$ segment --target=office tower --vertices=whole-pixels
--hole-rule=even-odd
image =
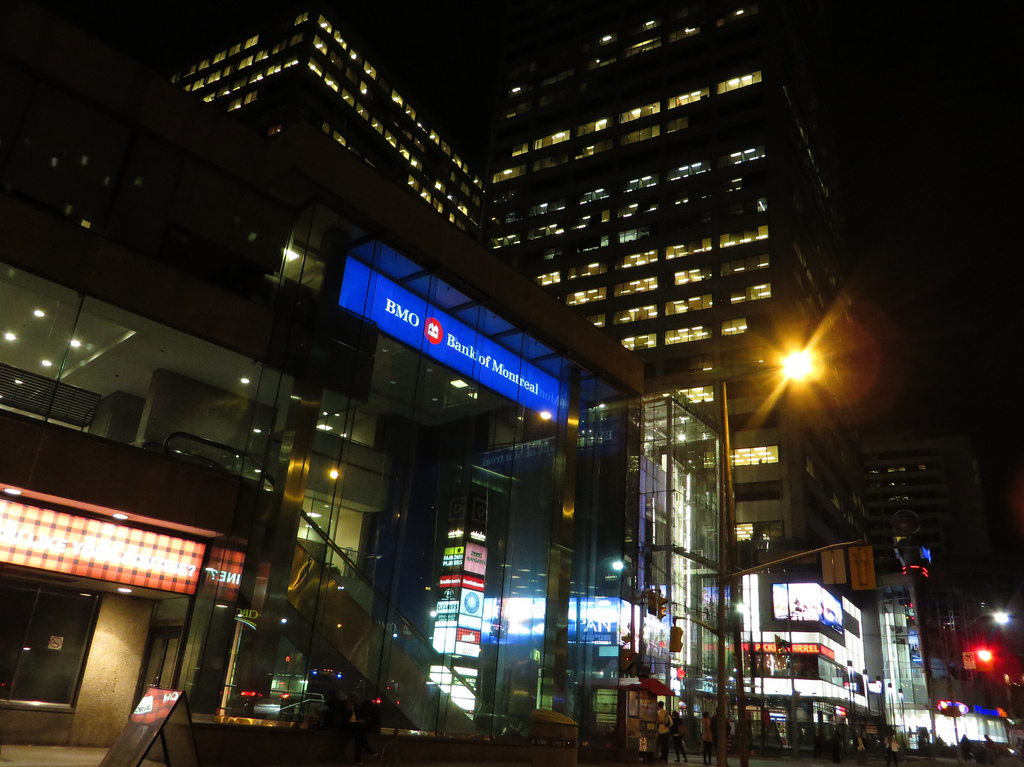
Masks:
[[[448,221],[472,234],[478,234],[483,185],[476,173],[434,127],[418,102],[396,88],[380,61],[368,58],[366,49],[344,25],[344,16],[323,8],[292,14],[261,14],[239,19],[238,28],[250,30],[201,55],[170,77],[174,83],[264,135],[273,136],[295,124],[305,122],[327,134],[395,182],[408,188]]]
[[[830,164],[833,159],[822,98],[828,94],[820,54],[826,35],[823,4],[810,2],[579,2],[516,2],[506,13],[504,70],[492,142],[484,239],[496,253],[645,360],[648,398],[675,397],[703,404],[715,416],[723,412],[722,381],[728,382],[739,565],[748,566],[792,552],[865,536],[857,444],[838,415],[836,372],[828,359],[838,352],[847,316],[841,292],[845,270],[837,239],[838,216]],[[800,573],[792,567],[748,585],[743,604],[760,598],[760,614],[744,625],[765,648],[755,660],[763,677],[791,662],[816,679],[804,696],[866,713],[863,681],[842,682],[848,667],[859,681],[868,662],[857,619],[863,601],[851,592],[842,599],[820,588],[821,570]],[[776,368],[782,355],[810,344],[825,372],[812,384],[780,386]],[[833,621],[793,619],[783,592],[773,610],[773,584],[783,579],[802,587]],[[637,555],[666,578],[675,568],[654,561],[664,550],[698,563],[704,547],[688,550],[655,528]],[[683,486],[667,486],[665,515],[678,526],[688,510]],[[810,653],[801,660],[774,652],[776,632]],[[781,691],[762,681],[755,688],[765,706]],[[662,477],[667,480],[681,461],[661,454]],[[817,658],[837,669],[834,678],[817,680]],[[679,601],[671,609],[698,618],[699,605]],[[785,725],[789,709],[768,712]],[[663,421],[649,426],[666,433],[673,424]]]
[[[933,560],[954,564],[957,560],[990,554],[991,548],[977,466],[969,438],[960,436],[922,438],[908,434],[866,435],[863,445],[867,513],[876,560],[895,569],[922,565],[930,567]]]
[[[647,366],[648,392],[681,390],[693,400],[714,402],[714,382],[730,379],[740,533],[759,540],[800,539],[809,544],[835,541],[863,530],[856,448],[831,413],[829,380],[814,384],[814,397],[793,388],[764,407],[763,393],[776,382],[750,373],[772,367],[782,354],[814,341],[823,359],[839,350],[826,348],[844,319],[839,292],[844,273],[836,239],[837,216],[829,173],[830,149],[820,102],[823,89],[816,53],[824,34],[821,6],[814,3],[579,3],[520,3],[508,12],[506,71],[494,135],[486,239],[497,253],[643,358]]]

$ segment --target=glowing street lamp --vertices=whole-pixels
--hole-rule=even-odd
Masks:
[[[813,372],[813,366],[809,350],[800,351],[792,353],[783,359],[782,366],[783,376],[788,379],[799,380],[806,378]]]
[[[1006,612],[1000,611],[993,614],[993,619],[997,624],[1002,625],[1006,625],[1010,620],[1010,616]]]

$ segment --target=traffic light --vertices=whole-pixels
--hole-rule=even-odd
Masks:
[[[667,615],[669,598],[657,594],[657,617],[660,619],[664,619]]]
[[[851,588],[855,590],[874,590],[876,586],[875,572],[872,545],[849,547],[850,575]]]
[[[619,666],[620,672],[627,673],[634,669],[635,654],[633,650],[624,648],[620,648],[619,653]]]
[[[654,615],[658,615],[659,596],[657,592],[653,591],[646,592],[646,608],[648,613]]]
[[[683,637],[684,635],[682,627],[676,626],[672,626],[670,632],[670,643],[669,647],[670,651],[674,653],[683,651]]]
[[[990,671],[993,669],[994,661],[994,654],[990,649],[984,648],[977,648],[974,652],[977,669],[984,671]]]

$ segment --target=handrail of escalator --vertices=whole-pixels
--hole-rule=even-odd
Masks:
[[[386,595],[379,591],[363,574],[342,548],[332,541],[307,513],[303,510],[302,515],[306,520],[318,533],[327,546],[339,556],[352,572],[356,573],[362,582],[371,592],[375,599],[379,599],[386,604],[393,610],[396,618],[432,653],[438,656],[452,676],[469,689],[473,689],[473,684],[467,679],[457,672],[452,665],[444,662],[444,656],[434,649],[429,639],[418,630],[391,602]],[[307,555],[313,557],[311,553],[307,551]]]
[[[229,471],[228,467],[209,457],[176,447],[171,444],[174,439],[179,438],[186,442],[193,442],[216,450],[225,454],[236,462],[240,471],[244,461],[248,459],[248,454],[231,446],[184,431],[177,431],[168,435],[162,443],[162,451],[168,455],[176,455],[188,460],[194,461],[212,468],[218,468],[225,471]],[[264,474],[263,478],[267,480],[272,487],[274,483],[272,476]],[[257,473],[263,473],[257,465]]]

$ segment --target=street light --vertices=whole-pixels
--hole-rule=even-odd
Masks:
[[[1006,612],[1000,611],[993,614],[993,618],[996,623],[1000,625],[1006,625],[1010,620],[1010,616]]]
[[[728,700],[727,689],[725,589],[728,582],[735,589],[740,586],[735,574],[738,569],[738,559],[731,447],[731,435],[728,405],[728,381],[723,378],[720,383],[720,401],[723,438],[723,482],[724,508],[721,517],[719,548],[719,572],[717,622],[718,630],[717,701],[718,715],[716,733],[718,743],[716,767],[727,767],[727,722]],[[746,739],[746,709],[743,667],[741,623],[734,620],[734,643],[735,649],[737,710],[736,731],[739,747],[740,767],[748,767],[749,758]],[[782,372],[782,386],[789,380],[800,380],[808,377],[813,371],[810,353],[806,350],[790,353],[775,367]],[[794,714],[793,735],[795,745],[796,723]],[[737,593],[731,593],[733,600],[740,601]],[[751,650],[755,644],[751,636]],[[758,370],[753,375],[762,373]]]

